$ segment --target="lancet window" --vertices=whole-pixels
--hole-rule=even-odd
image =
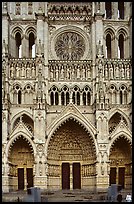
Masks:
[[[122,85],[120,88],[120,104],[126,104],[127,102],[127,93],[126,86]]]
[[[35,38],[33,33],[31,32],[29,35],[29,58],[34,58],[35,56]]]
[[[17,58],[21,58],[22,56],[22,48],[21,35],[18,31],[15,36],[16,48],[16,56]]]
[[[83,105],[88,105],[88,107],[91,103],[91,89],[90,88],[86,86],[83,90],[82,99],[83,97]]]
[[[13,91],[13,103],[16,104],[22,104],[22,91],[20,85],[15,85]]]
[[[118,58],[122,58],[120,59],[124,58],[124,37],[121,33],[119,36],[118,45]]]
[[[61,105],[65,105],[69,104],[69,88],[65,86],[64,86],[61,91]]]
[[[57,92],[59,92],[57,87],[53,86],[50,91],[50,101],[51,105],[58,105],[59,103],[59,93]]]
[[[80,105],[80,90],[76,85],[73,89],[72,96],[72,100],[74,104],[79,105]]]
[[[111,57],[111,35],[109,34],[107,34],[106,39],[106,56],[109,60]]]

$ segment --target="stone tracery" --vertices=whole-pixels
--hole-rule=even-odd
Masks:
[[[66,32],[64,33],[59,35],[56,40],[55,46],[55,50],[57,55],[60,59],[61,60],[80,60],[83,55],[84,55],[85,47],[84,39],[77,33],[71,32]]]

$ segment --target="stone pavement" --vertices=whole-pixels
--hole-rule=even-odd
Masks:
[[[56,190],[58,191],[42,190],[41,193],[41,202],[108,202],[107,197],[107,193],[96,193],[90,192],[87,190],[75,189],[77,190]],[[24,202],[25,199],[27,195],[27,191],[14,191],[16,192],[4,193],[2,195],[2,202]],[[127,191],[122,192],[123,198],[123,202],[125,202],[125,198],[127,194]]]

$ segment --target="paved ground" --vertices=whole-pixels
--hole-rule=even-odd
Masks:
[[[108,202],[107,197],[107,193],[92,193],[86,190],[61,190],[53,191],[43,190],[41,193],[41,202]],[[27,191],[14,191],[16,192],[4,193],[2,195],[2,202],[25,202],[26,198],[28,198]],[[123,198],[123,202],[125,202],[125,198],[127,194],[127,191],[122,191]],[[29,202],[33,202],[31,201],[30,200],[31,198],[29,197]]]

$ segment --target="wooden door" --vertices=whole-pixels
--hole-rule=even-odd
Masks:
[[[122,188],[124,188],[125,182],[125,167],[119,167],[118,172],[118,184],[122,186]]]
[[[27,177],[27,188],[33,187],[33,168],[28,168],[26,169]]]
[[[62,189],[70,189],[70,167],[69,163],[62,163]]]
[[[80,163],[73,163],[73,189],[81,189],[81,172]]]
[[[110,170],[110,186],[112,184],[116,184],[116,167],[111,167]]]
[[[23,190],[24,188],[24,168],[18,168],[18,190]]]

